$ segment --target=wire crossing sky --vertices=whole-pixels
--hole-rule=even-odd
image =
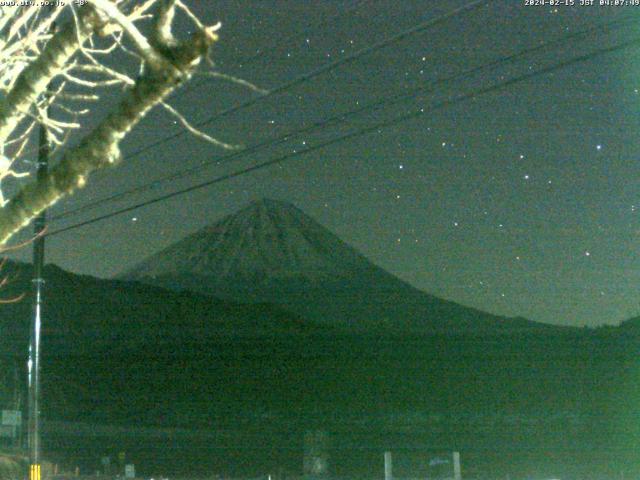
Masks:
[[[51,211],[53,216],[80,209],[51,228],[62,229],[281,157],[299,156],[224,182],[49,238],[47,259],[70,270],[100,276],[112,276],[150,254],[260,197],[278,198],[297,205],[385,269],[429,293],[491,312],[566,325],[616,323],[640,313],[636,289],[639,275],[640,193],[637,133],[640,103],[639,49],[625,46],[640,37],[640,29],[627,19],[640,15],[638,8],[574,7],[530,7],[508,0],[489,2],[379,49],[262,101],[242,87],[214,80],[176,96],[173,104],[198,125],[244,103],[246,107],[207,125],[207,132],[225,141],[252,146],[300,132],[295,137],[218,165],[210,159],[229,155],[191,137],[160,112],[155,112],[129,139],[123,154],[143,150],[138,160],[89,181],[86,189]],[[218,69],[273,91],[308,73],[346,58],[472,3],[454,0],[386,2],[308,2],[267,0],[250,4],[227,1],[197,5],[203,18],[222,21],[221,39],[213,56]],[[174,174],[176,179],[83,211],[82,206]],[[459,78],[460,74],[527,50],[529,54]],[[405,96],[406,100],[361,112],[363,106]],[[315,129],[310,127],[347,112],[359,112]],[[411,121],[390,123],[422,108],[426,111]],[[540,50],[534,47],[576,34],[574,38]],[[306,36],[300,34],[300,25],[319,25]],[[161,148],[143,149],[173,136]],[[203,167],[196,177],[179,173]],[[349,134],[370,129],[366,136]],[[325,144],[303,155],[298,153]]]
[[[576,38],[582,38],[586,34],[605,28],[628,24],[632,21],[638,21],[637,16],[619,21],[609,22],[547,42],[542,43],[537,46],[442,79],[438,79],[434,83],[413,89],[405,93],[383,98],[379,100],[333,116],[300,129],[289,131],[274,138],[270,138],[236,152],[215,157],[199,165],[151,181],[145,184],[92,201],[75,209],[63,212],[49,220],[53,222],[91,210],[106,203],[127,198],[134,194],[157,188],[159,185],[199,173],[212,165],[247,156],[259,150],[286,142],[295,137],[324,127],[338,121],[343,121],[352,116],[407,100],[423,100],[422,95],[433,92],[436,87],[478,72],[488,68],[492,68],[549,47],[556,47],[560,43]],[[435,108],[442,108],[464,100],[470,99],[536,76],[543,75],[579,62],[589,60],[594,57],[638,45],[639,38],[610,47],[597,50],[588,54],[572,58],[566,61],[518,76],[483,89],[469,92],[435,106]],[[409,120],[424,113],[426,108],[422,107],[417,112],[394,119],[344,135],[318,146],[314,146],[313,150],[341,141],[353,138],[354,134],[366,134],[372,129]],[[53,231],[49,235],[60,233],[105,218],[103,216],[62,229]],[[299,150],[294,148],[291,155],[286,155],[283,159],[309,153],[310,147]],[[150,203],[148,201],[113,212],[117,214],[130,211]],[[137,150],[141,152],[156,147],[163,142],[173,139],[169,137]],[[199,188],[216,183],[222,178],[229,179],[228,175],[195,186]],[[239,174],[251,173],[256,168],[250,168],[246,173],[243,169]],[[274,163],[273,159],[260,165],[268,166]],[[189,192],[194,188],[188,188],[179,192]],[[426,111],[431,111],[434,107],[430,106]],[[167,196],[163,195],[158,198],[162,200]]]
[[[608,48],[598,50],[589,54],[570,59],[564,62],[522,75],[480,90],[468,92],[450,100],[427,108],[423,107],[413,112],[347,133],[313,146],[306,146],[300,150],[295,149],[290,153],[225,175],[213,178],[177,191],[164,194],[139,203],[127,206],[121,209],[68,226],[50,231],[46,236],[50,237],[86,226],[90,224],[132,211],[204,188],[241,176],[250,174],[254,172],[315,151],[345,141],[404,122],[412,120],[436,109],[450,106],[462,101],[476,98],[480,96],[537,76],[547,74],[575,63],[585,61],[600,55],[617,51],[621,49],[640,46],[640,36],[634,40]],[[143,186],[143,189],[151,188],[156,182]],[[179,172],[173,178],[180,178],[183,173]],[[131,192],[136,192],[131,190],[122,194],[119,198]],[[64,218],[63,214],[55,218]],[[82,207],[75,212],[83,211]]]

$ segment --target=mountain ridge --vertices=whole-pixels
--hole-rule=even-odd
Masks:
[[[351,330],[380,330],[415,333],[523,329],[544,329],[557,327],[516,317],[512,319],[491,314],[431,295],[416,288],[376,265],[359,252],[291,203],[269,199],[261,199],[188,236],[151,256],[117,277],[151,284],[174,290],[188,290],[243,303],[267,302],[279,305],[307,319]]]
[[[49,263],[45,268],[44,314],[46,319],[43,325],[44,347],[59,355],[85,355],[107,348],[115,350],[132,348],[149,342],[164,343],[183,339],[190,341],[205,341],[209,338],[296,335],[329,331],[325,326],[321,327],[277,306],[266,304],[239,304],[190,291],[174,292],[157,286],[128,281],[103,279],[72,273]],[[3,272],[14,280],[3,288],[1,298],[12,298],[25,294],[21,301],[2,305],[0,312],[0,354],[5,355],[26,350],[31,314],[31,279],[32,265],[19,262],[6,262]],[[177,328],[180,333],[179,337],[174,333]]]
[[[190,273],[201,274],[216,270],[220,276],[240,277],[244,276],[253,277],[261,273],[280,276],[295,276],[302,273],[309,278],[321,279],[328,274],[340,274],[345,269],[336,268],[335,261],[339,260],[345,266],[355,265],[362,255],[291,204],[277,200],[263,199],[251,203],[240,211],[227,215],[218,221],[151,256],[156,262],[160,260],[161,264],[152,265],[146,260],[116,278],[134,277],[142,271],[146,275],[153,275],[154,271],[163,273],[172,268],[175,273],[187,269]],[[184,255],[179,245],[186,241],[192,250],[189,255]],[[341,256],[332,258],[332,249],[339,248]],[[225,255],[233,260],[223,261]],[[273,248],[277,239],[279,248]],[[284,264],[288,269],[282,270]],[[251,245],[251,251],[246,250]]]

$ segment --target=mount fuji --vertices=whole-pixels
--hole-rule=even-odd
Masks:
[[[262,199],[183,239],[146,259],[121,275],[121,279],[134,280],[174,290],[188,290],[242,303],[272,303],[283,307],[308,320],[350,331],[385,331],[398,334],[413,333],[503,333],[519,331],[544,331],[555,327],[519,318],[508,318],[493,315],[433,296],[417,289],[374,264],[352,247],[292,204],[276,200]]]

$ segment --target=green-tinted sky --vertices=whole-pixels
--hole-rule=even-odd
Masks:
[[[318,134],[292,139],[289,144],[203,170],[200,174],[53,224],[54,229],[308,145],[422,106],[427,110],[421,118],[305,155],[266,170],[48,239],[47,259],[73,271],[110,277],[153,252],[257,198],[266,196],[293,202],[387,270],[428,292],[491,312],[568,325],[615,323],[639,313],[640,255],[640,47],[616,51],[437,111],[428,111],[434,103],[640,36],[640,27],[628,26],[591,33],[498,69],[439,86],[434,93],[323,130]],[[248,145],[389,95],[433,81],[616,18],[640,15],[640,8],[526,6],[524,0],[489,1],[482,9],[469,12],[231,115],[206,127],[206,131],[224,140]],[[219,69],[270,89],[326,63],[344,57],[397,32],[469,2],[449,0],[425,1],[257,1],[194,2],[201,17],[224,22],[214,57]],[[89,187],[54,209],[55,214],[206,160],[222,152],[185,135],[123,163],[117,170],[91,177]],[[176,94],[172,103],[197,122],[257,94],[221,81],[196,78],[186,91]],[[173,121],[160,111],[154,112],[126,142],[124,154],[178,131]]]

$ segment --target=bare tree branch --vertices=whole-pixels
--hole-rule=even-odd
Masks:
[[[217,27],[198,31],[190,40],[181,44],[172,53],[171,63],[174,68],[149,69],[136,80],[135,84],[126,94],[115,110],[75,147],[67,151],[46,178],[25,185],[0,212],[0,244],[4,243],[16,232],[42,211],[64,196],[83,186],[88,175],[95,170],[106,167],[117,162],[120,158],[119,144],[126,135],[144,116],[150,109],[164,100],[173,90],[190,77],[202,58],[206,55],[211,45],[217,38],[215,31]]]
[[[193,126],[190,123],[185,117],[172,106],[165,102],[161,102],[162,107],[175,117],[188,132],[201,139],[207,142],[228,150],[236,150],[242,148],[240,145],[232,145],[221,141],[207,134]]]
[[[203,60],[209,60],[210,47],[216,40],[220,23],[208,27],[187,6],[185,0],[149,0],[137,2],[129,0],[89,0],[87,5],[77,9],[72,2],[50,9],[34,5],[27,7],[0,5],[0,249],[13,235],[45,209],[84,186],[90,173],[117,163],[120,159],[120,143],[154,106],[160,106],[176,119],[183,128],[196,137],[223,148],[234,149],[240,147],[219,140],[193,126],[188,119],[165,101],[170,94],[191,78]],[[53,154],[60,152],[48,174],[35,179],[17,180],[29,174],[19,171],[19,159],[39,150],[31,144],[37,124],[45,128]],[[81,119],[89,113],[89,107],[101,100],[102,88],[122,89],[120,100],[112,108],[110,95],[107,116],[90,132],[83,131]],[[176,15],[184,16],[195,27],[196,33],[186,40],[176,38],[172,30]],[[211,71],[210,76],[233,82],[261,93],[266,92],[245,80]],[[3,180],[26,183],[15,185],[17,193],[7,202],[2,194]],[[116,64],[109,55],[119,52],[130,55],[137,61]],[[155,21],[148,30],[139,28],[139,21],[151,18]],[[66,145],[72,134],[77,140],[72,148]],[[62,18],[67,20],[57,28],[51,27]]]
[[[94,6],[106,14],[110,18],[116,22],[128,35],[136,47],[139,53],[146,62],[154,68],[161,68],[165,60],[155,50],[147,40],[145,36],[139,31],[131,19],[130,19],[119,10],[118,7],[109,0],[89,0]]]
[[[78,50],[78,39],[84,40],[99,23],[99,19],[91,9],[84,7],[80,13],[79,31],[76,31],[76,22],[69,22],[57,33],[53,36],[39,57],[21,72],[12,88],[4,99],[0,99],[0,143],[4,143],[19,124],[31,107],[37,100],[39,95],[43,93],[53,78],[63,72],[72,55]]]

